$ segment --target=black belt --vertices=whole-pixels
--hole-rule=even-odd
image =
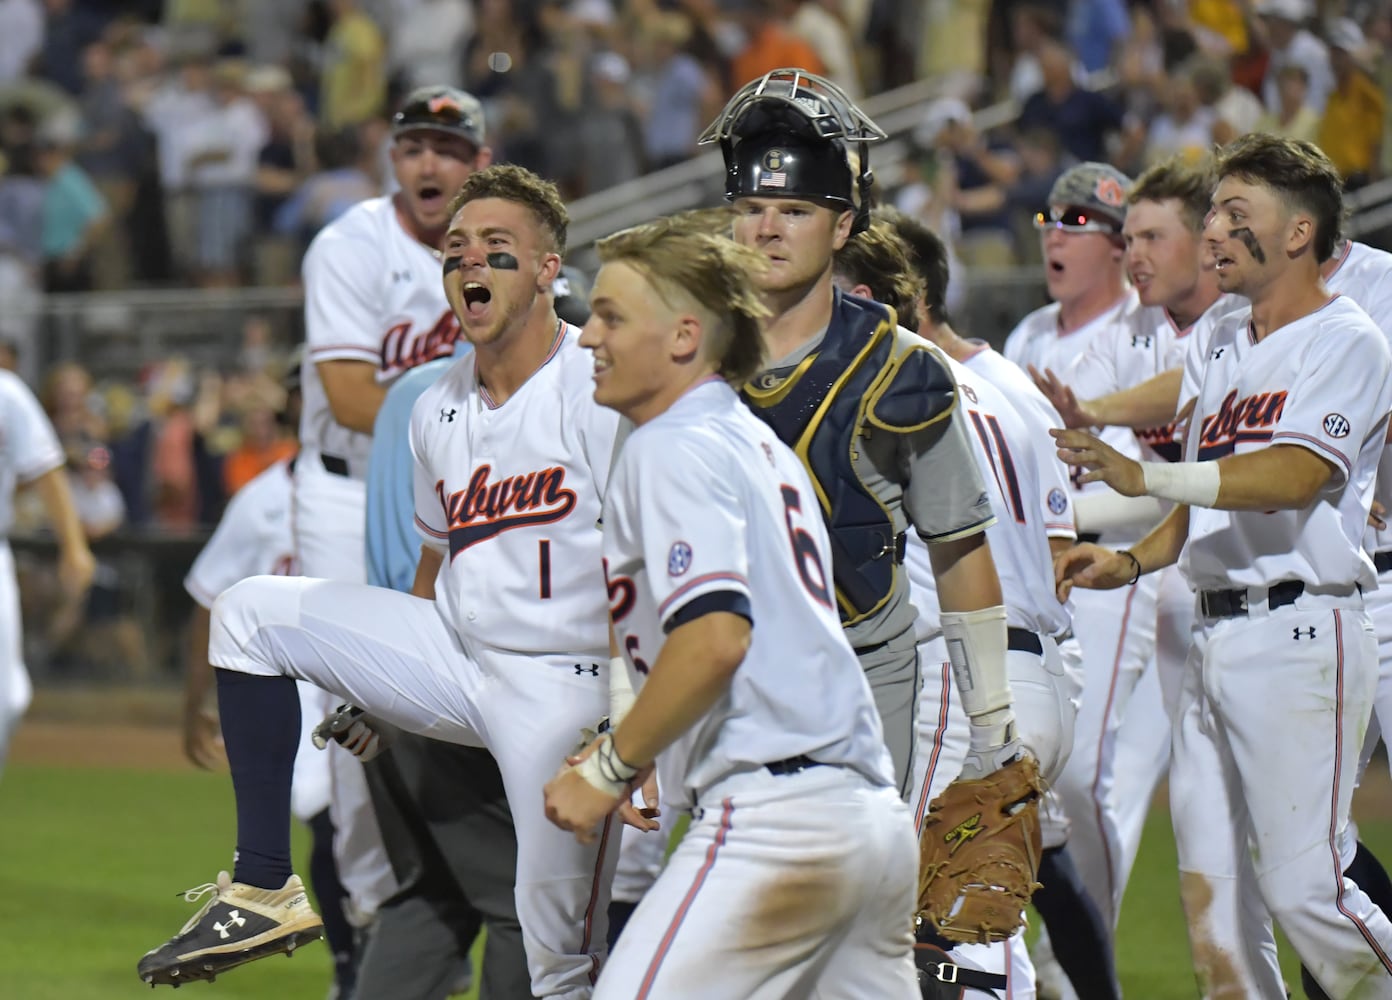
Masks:
[[[1379,576],[1392,570],[1392,550],[1384,550],[1373,554],[1373,560],[1376,571]]]
[[[823,766],[822,762],[816,761],[805,755],[800,755],[782,760],[765,764],[764,767],[772,774],[776,776],[783,776],[797,773],[813,767]]]
[[[1027,652],[1043,656],[1043,647],[1040,638],[1035,632],[1015,627],[1007,627],[1007,650]]]
[[[350,477],[349,467],[346,459],[336,456],[321,453],[320,458],[323,468],[328,472],[335,475],[346,477]]]
[[[1248,612],[1247,589],[1201,591],[1199,595],[1201,609],[1204,617],[1212,619],[1246,616]],[[1268,588],[1267,606],[1270,610],[1293,604],[1304,592],[1306,586],[1302,581],[1285,581]]]

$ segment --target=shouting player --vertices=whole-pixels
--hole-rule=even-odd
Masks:
[[[1244,818],[1250,864],[1264,902],[1319,985],[1331,996],[1392,996],[1392,922],[1344,872],[1352,858],[1340,835],[1348,823],[1354,771],[1377,684],[1377,649],[1361,593],[1376,577],[1361,544],[1392,402],[1392,356],[1380,331],[1357,304],[1327,292],[1319,270],[1335,249],[1343,205],[1340,178],[1326,156],[1310,143],[1252,134],[1221,150],[1206,237],[1217,266],[1220,289],[1250,298],[1251,310],[1221,323],[1211,338],[1181,463],[1135,462],[1081,430],[1056,432],[1061,457],[1127,496],[1149,495],[1178,504],[1162,523],[1129,551],[1082,545],[1056,562],[1060,587],[1120,588],[1177,560],[1197,593],[1195,641],[1179,698],[1172,766],[1172,795],[1188,795],[1188,775],[1218,777],[1218,796]],[[1268,934],[1248,927],[1249,947],[1200,968],[1200,979],[1211,984],[1237,962],[1259,995],[1282,995],[1282,982]],[[1205,872],[1212,833],[1176,829],[1180,868],[1195,882],[1233,878],[1232,871]],[[1194,953],[1202,957],[1203,938],[1194,935]]]
[[[434,738],[488,748],[498,761],[519,837],[516,898],[534,991],[540,997],[588,998],[603,952],[607,890],[617,846],[607,832],[583,845],[546,823],[539,791],[574,745],[576,734],[608,709],[608,615],[597,522],[615,439],[617,416],[593,403],[576,330],[557,320],[549,292],[565,248],[566,214],[554,186],[517,167],[490,167],[469,177],[456,197],[442,265],[446,294],[474,350],[420,397],[412,415],[416,517],[424,541],[413,595],[335,581],[257,577],[222,595],[214,607],[210,658],[217,672],[224,738],[237,799],[238,837],[234,872],[220,875],[212,898],[175,938],[140,961],[141,978],[158,984],[204,978],[268,954],[284,952],[319,934],[319,924],[288,861],[288,796],[299,711],[291,678],[308,680],[370,712],[356,723],[375,732],[376,720]]]
[[[758,319],[766,312],[750,276],[766,266],[757,253],[723,239],[659,222],[602,240],[591,320],[581,340],[594,353],[595,397],[636,424],[616,465],[603,516],[605,562],[615,631],[638,698],[621,723],[546,787],[547,814],[563,828],[590,832],[629,795],[632,783],[655,765],[667,800],[693,812],[693,824],[624,932],[596,990],[596,998],[870,997],[905,1000],[918,997],[910,948],[916,846],[907,809],[899,799],[871,692],[835,612],[826,532],[815,510],[814,488],[797,457],[742,405],[734,389],[758,369],[763,355]]]

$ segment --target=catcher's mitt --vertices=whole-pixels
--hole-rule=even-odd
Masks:
[[[1038,884],[1036,880],[1042,848],[1038,808],[1043,789],[1036,760],[1024,755],[987,776],[975,780],[958,779],[931,803],[921,834],[918,910],[942,938],[963,943],[988,943],[1006,939],[1023,925],[1024,912]]]

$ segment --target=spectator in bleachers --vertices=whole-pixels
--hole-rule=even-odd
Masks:
[[[460,57],[474,28],[474,8],[472,3],[459,0],[415,0],[393,25],[389,40],[389,75],[400,91],[406,92],[425,85],[462,86],[463,68]]]
[[[613,52],[603,52],[596,56],[591,65],[591,98],[587,101],[579,134],[579,153],[582,193],[593,193],[641,176],[643,172],[643,135],[636,108],[628,90],[630,67],[623,57]]]
[[[1094,73],[1110,66],[1119,43],[1129,35],[1131,26],[1127,4],[1122,0],[1071,0],[1067,6],[1065,37],[1085,72]]]
[[[1035,214],[1048,204],[1048,196],[1054,184],[1065,168],[1060,140],[1056,134],[1048,129],[1034,128],[1024,132],[1017,138],[1016,147],[1021,165],[1020,175],[1008,193],[1008,215],[1013,223],[1017,256],[1021,263],[1043,265],[1040,243],[1032,222]]]
[[[844,0],[795,0],[788,21],[790,30],[811,47],[824,67],[826,77],[839,86],[854,100],[859,100],[864,94],[853,39],[848,27]]]
[[[734,22],[743,34],[744,44],[730,60],[730,85],[732,90],[773,70],[784,67],[800,67],[819,74],[825,73],[825,68],[817,54],[805,40],[793,32],[785,20],[786,6],[782,0],[734,0],[730,7]]]
[[[1314,142],[1317,137],[1320,126],[1320,116],[1308,105],[1308,74],[1304,67],[1297,64],[1286,64],[1277,73],[1278,104],[1276,108],[1264,114],[1255,130]]]
[[[32,60],[42,48],[44,36],[44,11],[40,0],[0,0],[0,85],[7,84],[25,75]]]
[[[257,157],[255,217],[262,232],[270,229],[277,210],[313,171],[315,126],[301,94],[293,88],[290,73],[279,66],[261,66],[250,71],[245,82],[248,95],[257,105],[266,123],[266,140]]]
[[[94,13],[89,7],[74,0],[44,0],[45,18],[43,41],[37,56],[35,67],[39,74],[75,96],[82,92],[83,82],[81,53],[83,49],[100,37],[106,18]]]
[[[1015,262],[1013,227],[1006,208],[1008,189],[1019,179],[1020,160],[1011,144],[1002,139],[984,137],[975,126],[970,110],[964,102],[954,98],[943,98],[931,104],[918,131],[918,140],[929,142],[944,155],[940,165],[945,171],[944,187],[959,222],[960,230],[956,248],[966,267],[1007,267]]]
[[[319,170],[307,178],[289,199],[280,206],[273,221],[275,232],[293,238],[301,253],[319,231],[356,203],[376,195],[378,186],[366,167],[375,151],[363,149],[359,139],[359,128],[350,127],[332,131],[320,130],[315,141]]]
[[[1144,158],[1146,167],[1178,155],[1184,157],[1185,162],[1196,163],[1209,152],[1214,144],[1214,127],[1217,117],[1213,109],[1202,104],[1194,82],[1192,69],[1182,68],[1171,75],[1164,96],[1163,111],[1149,123]]]
[[[276,462],[293,457],[297,450],[297,442],[286,435],[277,417],[278,406],[272,402],[263,400],[247,407],[243,412],[240,427],[240,442],[223,458],[224,494],[229,498],[268,467]]]
[[[1214,116],[1212,138],[1217,145],[1225,145],[1240,136],[1255,131],[1265,109],[1259,98],[1245,87],[1233,83],[1228,59],[1214,56],[1196,56],[1192,61],[1190,76],[1201,104],[1212,110]]]
[[[1275,79],[1282,66],[1292,63],[1299,64],[1306,70],[1308,81],[1307,102],[1317,113],[1321,113],[1334,84],[1328,49],[1325,44],[1304,26],[1315,14],[1312,0],[1260,0],[1256,8],[1258,16],[1253,23],[1254,30],[1263,41],[1269,53],[1262,93],[1263,102],[1269,110],[1278,104]]]
[[[16,370],[33,386],[38,376],[38,349],[39,309],[42,303],[42,283],[41,278],[44,190],[43,182],[35,176],[32,147],[6,147],[0,141],[0,301],[5,305],[0,311],[0,337],[15,348],[18,358]]]
[[[36,139],[35,166],[44,183],[43,232],[44,285],[48,292],[88,291],[92,287],[90,254],[111,221],[107,203],[85,172],[72,158],[80,125],[75,115],[53,117],[40,126]]]
[[[1386,107],[1385,96],[1365,67],[1368,48],[1367,41],[1357,23],[1347,18],[1340,18],[1329,23],[1328,38],[1335,86],[1326,104],[1317,142],[1344,178],[1346,187],[1353,188],[1363,186],[1375,177],[1379,167]]]
[[[40,400],[62,446],[67,451],[91,441],[105,441],[107,436],[106,422],[98,411],[98,400],[90,374],[80,364],[65,362],[54,366],[47,373],[40,392]]]
[[[1039,127],[1052,129],[1060,136],[1068,154],[1078,161],[1106,161],[1108,136],[1121,130],[1123,123],[1121,108],[1108,95],[1079,87],[1073,73],[1074,60],[1071,52],[1059,42],[1045,42],[1038,51],[1043,87],[1026,101],[1017,124],[1021,130]]]
[[[1009,13],[1007,24],[1008,47],[994,57],[1000,64],[998,71],[1007,82],[1005,95],[1023,105],[1029,98],[1044,87],[1044,77],[1041,62],[1041,53],[1046,44],[1060,41],[1062,28],[1057,6],[1038,0],[1025,0],[1007,6]],[[1071,69],[1078,78],[1082,76],[1081,65]]]
[[[376,23],[360,9],[356,0],[328,0],[327,5],[332,21],[324,46],[320,83],[319,121],[330,129],[359,124],[382,112],[386,97],[386,48],[382,34]]]
[[[696,139],[706,123],[714,118],[723,103],[721,82],[686,49],[694,28],[686,14],[674,11],[658,11],[643,19],[635,48],[640,67],[638,92],[645,153],[650,169],[660,169],[691,158],[696,152]]]
[[[155,367],[147,390],[148,406],[152,421],[152,439],[148,474],[153,500],[152,506],[155,522],[164,529],[187,530],[199,524],[200,506],[197,429],[193,411],[197,390],[194,374],[185,360],[176,358]]]

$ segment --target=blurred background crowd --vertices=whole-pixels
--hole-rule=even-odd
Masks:
[[[1376,0],[0,0],[0,361],[33,383],[66,445],[79,506],[92,537],[140,541],[138,559],[111,545],[93,596],[80,608],[65,606],[39,557],[22,565],[33,665],[69,661],[114,671],[145,670],[165,657],[149,648],[154,595],[175,594],[192,548],[162,561],[157,544],[199,541],[237,488],[295,447],[280,381],[299,335],[298,263],[312,236],[358,200],[391,190],[388,119],[401,94],[424,83],[460,85],[482,99],[495,158],[523,164],[555,180],[572,201],[585,198],[694,158],[697,136],[741,83],[777,66],[800,65],[828,76],[860,101],[931,81],[899,138],[904,154],[880,174],[880,197],[929,222],[950,241],[956,260],[956,301],[982,276],[1016,272],[1042,298],[1033,218],[1058,174],[1076,160],[1108,160],[1130,174],[1176,152],[1195,157],[1249,130],[1309,137],[1328,152],[1354,192],[1388,175],[1392,153],[1386,94],[1392,82],[1392,2]],[[37,512],[21,510],[19,533],[42,531]],[[998,340],[1008,328],[971,331]]]

